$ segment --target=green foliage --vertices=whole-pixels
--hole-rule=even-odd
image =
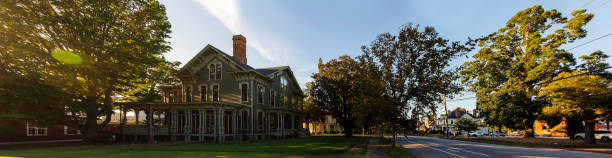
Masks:
[[[593,132],[595,119],[608,115],[612,112],[612,85],[610,80],[606,80],[602,77],[597,75],[588,75],[586,72],[578,71],[572,72],[564,72],[555,77],[553,82],[550,83],[543,87],[539,93],[539,97],[549,99],[551,100],[552,104],[545,106],[542,111],[542,115],[559,115],[567,117],[578,117],[585,121],[586,129],[586,143],[594,143],[594,140],[587,140],[590,138],[595,138]]]
[[[343,128],[346,135],[350,137],[358,122],[361,127],[368,127],[377,121],[384,120],[382,117],[388,117],[383,113],[379,113],[388,110],[385,106],[389,104],[382,104],[386,98],[382,97],[382,84],[378,82],[379,76],[377,70],[362,57],[358,58],[360,60],[355,60],[348,56],[342,56],[338,59],[333,59],[325,63],[319,61],[319,72],[312,75],[314,80],[309,90],[309,95],[312,99],[314,105],[323,110],[325,114],[329,114],[333,116]]]
[[[574,64],[573,55],[560,47],[565,44],[587,36],[583,27],[593,18],[593,14],[589,14],[584,10],[577,10],[572,13],[572,18],[568,19],[555,10],[545,10],[538,5],[519,12],[506,23],[505,27],[479,40],[480,49],[473,57],[474,61],[464,63],[462,72],[463,81],[469,84],[470,90],[476,93],[477,99],[477,107],[482,110],[482,116],[493,125],[503,125],[513,129],[521,127],[527,131],[527,136],[533,136],[533,123],[546,101],[537,97],[542,84],[550,80],[561,72],[570,70],[570,66]],[[550,28],[558,28],[553,30]]]
[[[362,46],[363,56],[371,57],[377,65],[382,73],[382,81],[385,87],[384,94],[390,97],[394,108],[393,118],[408,117],[411,108],[415,114],[414,117],[421,115],[436,115],[436,104],[440,102],[444,94],[451,95],[460,92],[462,86],[454,81],[459,78],[456,69],[450,68],[449,62],[456,57],[470,50],[469,45],[465,45],[458,42],[452,42],[439,36],[433,27],[426,27],[420,30],[418,25],[409,24],[402,27],[397,35],[393,35],[389,33],[379,34],[376,39],[368,46]],[[410,103],[415,107],[409,107]]]
[[[461,118],[457,120],[456,125],[459,130],[464,131],[468,131],[468,134],[471,131],[476,130],[478,129],[478,125],[474,122],[468,119],[462,118]]]
[[[312,92],[311,94],[313,87],[313,82],[308,82],[306,83],[305,96],[303,106],[303,112],[307,115],[306,119],[310,122],[320,122],[324,121],[324,117],[322,109],[318,107],[315,103],[313,99]]]
[[[148,68],[162,62],[161,54],[168,51],[170,47],[166,39],[169,38],[170,24],[165,14],[165,7],[155,0],[132,0],[90,1],[83,0],[69,1],[54,0],[46,1],[34,0],[30,1],[0,1],[0,61],[3,63],[0,68],[7,73],[25,76],[57,90],[69,94],[75,102],[62,107],[69,116],[64,117],[70,120],[70,125],[82,129],[87,136],[95,136],[99,128],[106,125],[110,120],[112,112],[112,96],[123,91],[127,88],[135,86],[136,81],[142,80],[146,74]],[[97,125],[98,116],[107,116],[103,123]],[[37,87],[29,87],[21,90],[29,91]]]
[[[134,81],[133,86],[125,89],[120,93],[123,97],[118,98],[115,100],[122,102],[161,102],[163,97],[160,90],[155,87],[161,85],[171,85],[179,83],[179,79],[176,77],[180,64],[178,61],[174,62],[169,62],[164,59],[159,59],[163,62],[161,62],[152,66],[146,70],[146,74],[142,80]]]

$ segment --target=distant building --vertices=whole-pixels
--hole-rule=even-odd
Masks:
[[[478,125],[478,130],[476,130],[484,133],[488,133],[489,132],[488,127],[485,122],[483,118],[479,117],[476,116],[478,116],[476,110],[473,110],[472,113],[468,113],[466,109],[460,108],[456,108],[456,109],[452,111],[448,111],[448,113],[445,118],[445,114],[441,114],[440,117],[438,117],[433,125],[429,125],[431,129],[432,130],[441,131],[445,131],[446,129],[445,119],[448,117],[448,124],[449,132],[452,134],[457,134],[460,132],[457,127],[456,124],[459,119],[464,118],[470,120],[474,122]]]
[[[80,131],[61,124],[55,124],[41,125],[28,121],[22,121],[24,122],[7,123],[11,128],[4,130],[0,131],[0,142],[21,141],[32,141],[55,140],[83,139],[83,136]]]
[[[330,115],[325,115],[324,118],[325,119],[321,122],[312,122],[308,123],[308,128],[310,133],[315,134],[327,133],[328,134],[342,133],[343,132],[343,128],[342,127],[337,121],[337,120]]]

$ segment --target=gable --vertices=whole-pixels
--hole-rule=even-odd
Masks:
[[[296,91],[298,91],[300,95],[304,95],[304,94],[301,88],[294,75],[289,66],[286,66],[286,67],[280,70],[280,71],[284,73],[282,74],[287,74],[286,76],[288,77],[288,81],[292,83],[294,87],[298,87],[296,89]]]
[[[208,45],[205,47],[180,69],[179,72],[180,75],[192,75],[196,73],[201,69],[206,67],[205,65],[211,61],[216,59],[220,61],[226,63],[234,68],[234,69],[243,71],[248,70],[253,70],[253,68],[245,64],[242,64],[232,57],[211,45]]]

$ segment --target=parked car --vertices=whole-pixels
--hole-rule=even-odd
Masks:
[[[604,142],[606,142],[610,141],[610,138],[612,138],[612,131],[594,131],[595,139],[600,139]],[[580,133],[575,135],[574,134],[574,138],[579,139],[584,139],[585,137],[585,133]]]
[[[479,136],[483,136],[483,132],[472,132],[470,133],[469,134],[469,135],[475,137]]]
[[[494,136],[507,136],[507,134],[506,133],[498,132],[492,132],[491,135]]]

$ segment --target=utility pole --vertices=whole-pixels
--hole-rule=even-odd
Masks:
[[[448,112],[446,104],[446,94],[443,95],[444,100],[444,104],[445,116],[445,121],[446,131],[445,129],[446,136],[448,139],[449,135],[448,118]]]

